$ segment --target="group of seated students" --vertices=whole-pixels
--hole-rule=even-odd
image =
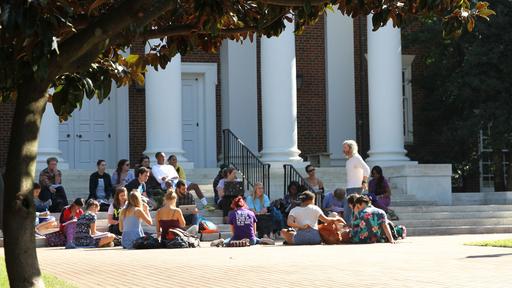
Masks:
[[[315,194],[309,191],[303,191],[298,197],[300,204],[290,210],[287,220],[288,228],[281,230],[281,235],[284,239],[284,244],[291,245],[317,245],[323,242],[318,223],[335,224],[336,229],[343,230],[349,234],[349,241],[342,242],[341,235],[339,244],[346,243],[362,244],[390,242],[395,243],[395,239],[391,231],[391,226],[384,211],[371,205],[370,199],[364,195],[353,194],[348,197],[347,202],[353,210],[353,223],[347,224],[343,218],[337,215],[330,217],[325,216],[321,208],[315,205]],[[274,244],[273,239],[257,237],[257,221],[256,214],[250,209],[242,196],[238,196],[231,203],[232,210],[228,213],[228,222],[231,226],[231,237],[226,239],[219,239],[212,242],[211,246],[219,247],[228,246],[240,247],[261,244]]]
[[[157,236],[165,241],[169,229],[186,229],[193,234],[198,230],[198,208],[192,209],[185,213],[178,207],[195,206],[195,200],[190,191],[194,190],[204,206],[207,202],[197,184],[186,181],[183,168],[177,164],[177,159],[173,154],[165,164],[165,153],[158,152],[155,156],[158,163],[151,168],[148,156],[142,157],[135,174],[131,173],[129,160],[120,160],[112,178],[106,171],[106,162],[102,159],[97,161],[97,171],[90,175],[88,201],[78,198],[68,206],[61,178],[62,174],[57,168],[57,158],[48,158],[48,168],[41,172],[40,183],[34,183],[34,201],[36,208],[36,233],[51,228],[57,227],[57,220],[48,214],[61,206],[60,229],[67,239],[67,247],[109,247],[114,245],[114,241],[120,238],[122,246],[129,249],[133,247],[133,242],[144,235],[142,224],[154,225],[150,214],[151,206],[156,210],[155,223]],[[344,225],[350,229],[350,242],[355,243],[394,242],[386,213],[389,213],[390,193],[389,185],[382,174],[382,169],[376,165],[372,170],[369,197],[355,194],[346,198],[344,189],[339,188],[325,195],[321,208],[315,205],[315,196],[324,191],[323,182],[315,176],[315,167],[310,166],[306,167],[308,185],[315,188],[315,193],[304,190],[304,185],[293,181],[288,185],[288,192],[283,199],[271,203],[261,183],[255,183],[252,193],[246,196],[227,194],[224,188],[226,183],[236,181],[236,170],[232,167],[222,167],[214,181],[215,202],[222,211],[226,223],[231,225],[232,237],[212,242],[213,246],[243,246],[274,243],[270,236],[275,233],[280,233],[286,243],[291,245],[318,244],[322,242],[318,228],[319,221],[326,223],[337,223],[339,227]],[[100,209],[107,210],[108,220],[108,232],[97,232],[96,226],[97,214]],[[352,223],[346,223],[341,217],[347,204],[353,211]],[[287,219],[286,226],[283,219]]]
[[[382,168],[379,166],[374,166],[371,170],[371,179],[368,184],[368,191],[364,191],[370,200],[373,206],[382,210],[386,213],[391,220],[399,220],[399,219],[395,212],[391,209],[389,207],[391,203],[391,190],[388,182],[383,174]],[[324,194],[322,209],[326,212],[335,212],[339,215],[343,215],[344,208],[347,204],[347,200],[345,199],[345,190],[341,188],[338,188],[331,192]],[[316,176],[316,168],[311,165],[307,165],[305,169],[307,174],[305,181],[313,192],[317,195],[325,193],[325,191],[323,182]]]

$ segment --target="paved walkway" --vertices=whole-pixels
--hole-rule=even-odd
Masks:
[[[322,287],[398,287],[512,287],[512,248],[500,248],[464,246],[463,242],[493,239],[512,238],[512,234],[490,234],[488,235],[466,235],[435,237],[411,237],[395,245],[388,244],[320,246],[259,246],[247,248],[216,248],[206,247],[195,249],[165,250],[125,250],[117,248],[67,250],[60,248],[38,248],[38,256],[43,270],[82,287],[302,287],[307,286]]]

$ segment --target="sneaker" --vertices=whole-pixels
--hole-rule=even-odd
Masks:
[[[399,218],[393,210],[389,209],[388,208],[387,214],[390,220],[393,221],[398,221],[399,219]]]
[[[216,210],[216,207],[212,205],[208,204],[206,205],[203,206],[203,208],[202,206],[200,210],[205,210],[209,212],[212,212]]]
[[[76,247],[74,243],[73,242],[69,242],[65,245],[65,249],[75,249]]]
[[[223,247],[224,245],[224,239],[220,238],[220,239],[215,240],[211,242],[210,246],[213,247]]]
[[[250,246],[250,240],[246,238],[241,240],[240,241],[240,246],[238,247],[246,247]]]
[[[263,245],[275,245],[275,241],[269,238],[262,238],[261,240],[260,238],[260,243]]]

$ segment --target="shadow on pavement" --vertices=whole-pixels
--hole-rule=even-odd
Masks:
[[[492,258],[506,256],[512,256],[512,253],[503,253],[499,254],[495,254],[483,255],[478,255],[468,256],[465,258]]]

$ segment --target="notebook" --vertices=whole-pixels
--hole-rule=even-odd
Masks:
[[[182,213],[186,215],[191,214],[195,211],[196,207],[196,205],[180,205],[179,208],[182,212]]]

